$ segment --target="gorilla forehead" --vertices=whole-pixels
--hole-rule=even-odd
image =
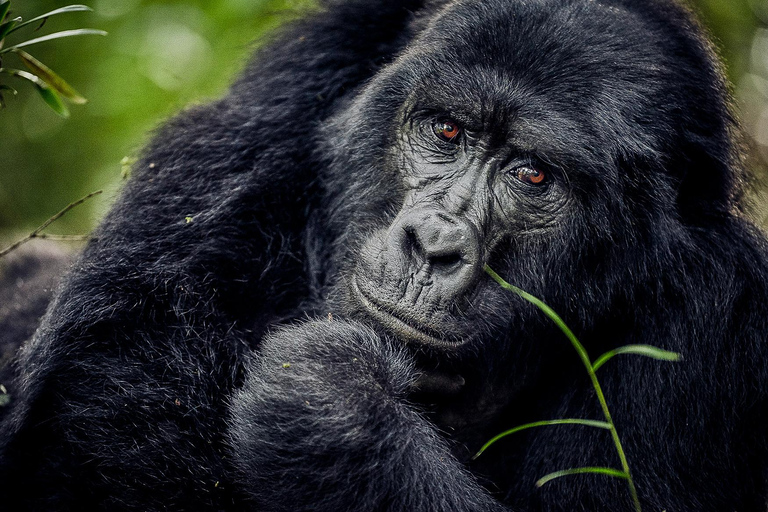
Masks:
[[[659,140],[674,123],[668,116],[676,102],[685,100],[687,91],[671,90],[691,83],[674,76],[681,73],[678,48],[686,49],[684,58],[693,60],[696,67],[704,67],[708,56],[693,51],[700,43],[671,30],[667,21],[653,18],[659,13],[635,12],[615,2],[604,3],[587,0],[564,2],[541,1],[533,2],[494,0],[479,2],[460,0],[446,5],[434,16],[405,54],[400,70],[412,87],[426,91],[448,105],[458,105],[483,111],[486,115],[519,114],[535,117],[554,111],[579,119],[588,131],[634,143],[637,149],[654,145],[648,132],[636,129],[639,124],[648,124],[650,115]]]
[[[445,4],[434,14],[416,23],[417,37],[394,62],[371,82],[353,110],[377,121],[382,128],[398,114],[416,105],[452,116],[468,127],[493,132],[503,141],[523,150],[539,152],[565,165],[611,173],[619,160],[670,161],[669,150],[673,147],[685,160],[693,161],[699,157],[682,156],[689,148],[690,129],[721,140],[703,147],[704,155],[728,145],[723,120],[728,119],[718,89],[706,85],[719,82],[718,71],[711,66],[708,46],[693,33],[679,33],[680,12],[657,9],[637,12],[631,4],[577,0],[569,2],[529,2],[498,0],[475,2],[461,0]],[[681,180],[687,173],[681,165],[667,168]]]

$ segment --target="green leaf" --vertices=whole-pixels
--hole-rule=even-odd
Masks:
[[[6,53],[20,48],[47,41],[64,38],[85,35],[107,35],[107,32],[101,30],[91,29],[73,29],[75,30],[70,30],[53,33],[48,35],[26,41],[7,48],[0,51],[0,53]]]
[[[548,426],[570,424],[582,425],[610,430],[612,427],[608,422],[601,421],[578,419],[560,419],[556,420],[551,420],[541,421],[524,424],[503,432],[495,436],[481,447],[481,449],[472,457],[472,461],[476,459],[489,447],[497,441],[507,436],[524,430],[541,426]]]
[[[45,102],[58,114],[62,117],[66,118],[69,117],[69,110],[55,91],[41,79],[35,75],[24,71],[4,69],[3,71],[5,71],[13,75],[27,80],[33,83],[36,89]]]
[[[0,0],[0,22],[2,22],[5,18],[8,13],[10,6],[10,0]]]
[[[663,361],[677,362],[681,359],[680,354],[655,347],[654,346],[638,344],[639,345],[626,345],[607,352],[596,359],[592,366],[595,371],[613,357],[620,354],[633,354],[640,355]]]
[[[70,101],[76,104],[83,104],[88,101],[83,97],[73,88],[52,70],[34,57],[23,50],[16,50],[16,53],[22,61],[30,70],[44,81],[56,91]]]
[[[540,487],[553,480],[565,476],[581,474],[602,474],[627,480],[629,477],[627,473],[612,468],[602,467],[584,467],[582,468],[576,468],[559,471],[551,473],[543,477],[536,482],[536,487]]]
[[[0,42],[9,34],[17,23],[23,19],[20,17],[18,17],[0,24]]]
[[[588,374],[607,423],[611,426],[610,431],[623,471],[615,474],[616,470],[604,468],[585,468],[554,473],[546,476],[538,482],[542,485],[553,478],[583,472],[598,472],[622,477],[626,479],[636,512],[641,512],[641,507],[634,482],[631,476],[627,459],[617,431],[613,423],[606,399],[588,354],[586,350],[573,333],[555,311],[538,298],[508,283],[486,265],[483,269],[505,289],[509,290],[535,305],[553,321],[567,337],[578,354]]]
[[[37,91],[43,99],[57,114],[64,118],[68,118],[70,114],[68,109],[56,92],[46,85],[35,84]]]
[[[533,304],[552,320],[569,340],[589,372],[593,372],[587,352],[575,335],[555,311],[540,299],[530,294],[519,288],[508,283],[487,265],[483,269],[503,288],[513,292],[525,300]]]
[[[9,33],[39,21],[43,21],[52,16],[60,14],[75,12],[90,11],[94,11],[90,7],[83,5],[69,5],[49,12],[31,19],[25,22],[20,24],[13,29]]]

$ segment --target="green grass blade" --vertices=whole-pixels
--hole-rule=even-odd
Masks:
[[[503,288],[513,292],[525,300],[533,304],[548,316],[559,328],[567,337],[578,353],[582,361],[590,371],[592,367],[588,355],[582,344],[578,340],[574,334],[557,313],[540,299],[507,282],[496,273],[487,265],[483,269]]]
[[[581,425],[599,428],[608,429],[612,428],[609,423],[601,421],[578,419],[559,419],[555,420],[550,420],[534,422],[521,425],[503,432],[495,436],[482,446],[480,450],[471,459],[476,460],[486,449],[499,440],[505,437],[521,431],[536,427],[557,425],[572,424]]]
[[[622,473],[626,479],[636,512],[641,512],[641,508],[635,485],[633,481],[626,456],[617,431],[614,424],[601,386],[586,350],[573,333],[559,316],[546,304],[536,297],[508,283],[486,265],[484,269],[502,288],[512,291],[522,298],[533,304],[543,312],[556,324],[569,340],[579,356],[589,376],[607,423],[611,425],[610,432],[623,469]]]
[[[14,32],[19,29],[39,21],[42,21],[50,17],[60,14],[75,12],[90,11],[94,11],[90,7],[83,5],[69,5],[49,12],[31,19],[18,25],[8,33]]]
[[[86,35],[107,35],[107,32],[101,30],[91,29],[74,29],[54,33],[44,36],[19,43],[0,51],[0,53],[5,53],[24,47],[39,43],[57,39]]]
[[[630,476],[626,473],[613,468],[603,467],[583,467],[564,470],[551,473],[543,477],[536,482],[536,487],[541,487],[547,483],[555,479],[566,476],[582,474],[599,474],[606,475],[627,480]]]
[[[28,53],[22,50],[17,50],[16,53],[25,65],[36,75],[44,81],[57,92],[70,101],[76,104],[83,104],[88,101],[83,97],[72,87],[58,75],[44,64]]]
[[[4,69],[0,68],[0,70],[9,73],[14,76],[30,81],[35,87],[38,92],[45,102],[59,115],[65,118],[69,117],[69,110],[55,91],[46,83],[34,74],[19,70],[9,69]]]
[[[632,354],[644,356],[659,360],[673,362],[679,361],[681,357],[679,353],[669,351],[648,345],[636,344],[638,345],[626,345],[607,352],[596,359],[592,366],[595,371],[613,357],[620,354]]]

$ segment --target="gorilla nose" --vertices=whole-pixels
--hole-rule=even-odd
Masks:
[[[461,279],[470,279],[474,268],[478,266],[480,249],[476,231],[468,221],[436,210],[415,210],[404,215],[400,220],[400,237],[401,249],[406,257],[419,266],[426,265],[430,267],[431,273]]]

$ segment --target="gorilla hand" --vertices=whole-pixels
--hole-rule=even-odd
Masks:
[[[458,511],[503,509],[473,479],[450,454],[447,444],[419,414],[405,402],[405,396],[416,376],[409,356],[362,324],[342,321],[313,321],[278,330],[264,339],[260,353],[252,359],[244,387],[234,396],[229,432],[245,486],[261,510],[363,510]],[[441,481],[435,482],[427,476],[441,474]]]

